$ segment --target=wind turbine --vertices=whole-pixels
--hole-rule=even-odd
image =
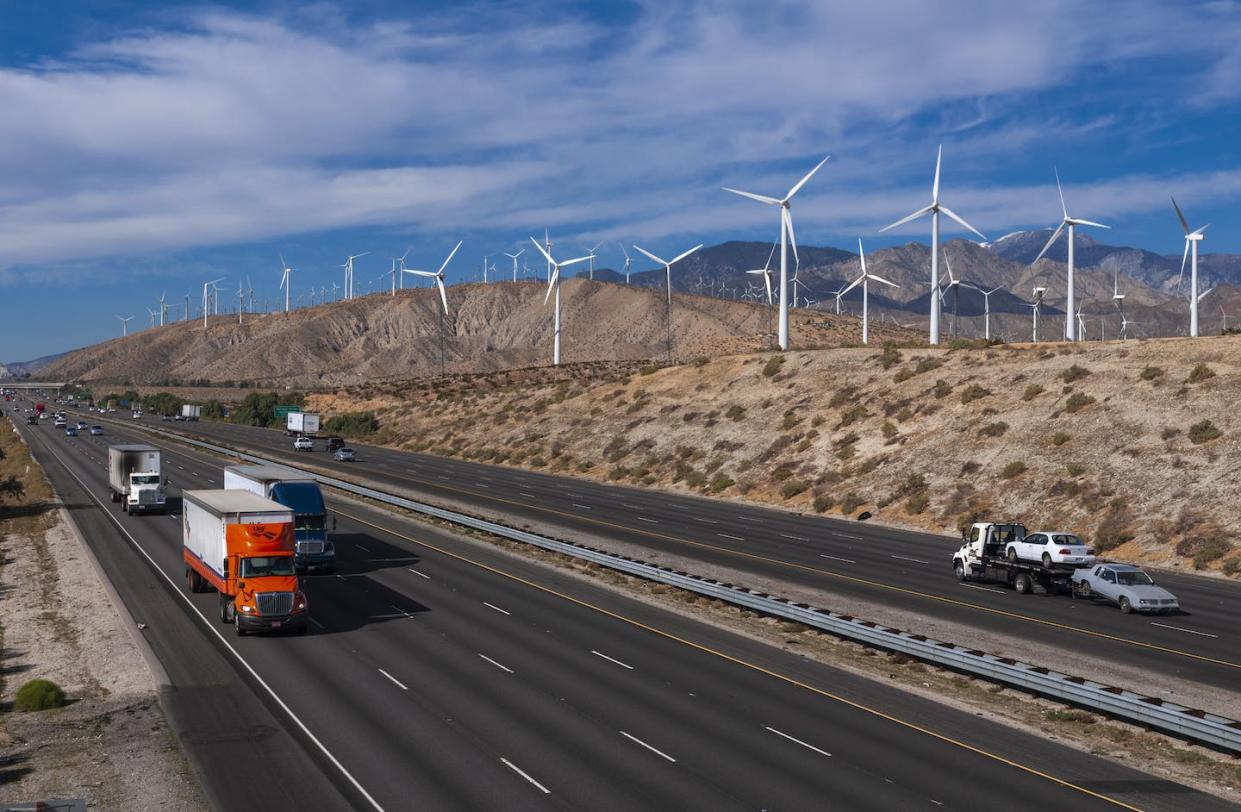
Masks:
[[[202,308],[203,314],[203,327],[205,331],[208,326],[208,315],[211,309],[210,289],[214,288],[218,282],[223,281],[223,278],[203,283],[203,289],[202,298],[203,304]]]
[[[1044,287],[1035,287],[1033,292],[1034,300],[1031,305],[1033,326],[1032,327],[1032,342],[1037,342],[1038,313],[1047,289]]]
[[[149,308],[147,308],[150,318],[150,324],[149,326],[152,330],[156,325],[156,319],[158,312]]]
[[[881,229],[881,233],[917,219],[927,214],[931,215],[932,221],[931,266],[931,288],[935,291],[939,290],[938,258],[939,254],[940,213],[945,214],[962,226],[985,240],[985,236],[950,209],[940,203],[939,196],[942,155],[942,143],[938,150],[932,192],[932,202],[927,206]],[[936,345],[940,343],[940,302],[938,296],[930,296],[930,313],[929,344]]]
[[[637,250],[655,262],[664,265],[666,270],[667,298],[666,318],[667,328],[667,353],[669,362],[672,356],[672,298],[671,275],[671,266],[702,248],[702,244],[699,244],[679,255],[670,261],[666,261],[637,245],[632,246]]]
[[[1075,244],[1075,226],[1082,225],[1107,229],[1111,227],[1099,223],[1071,217],[1068,213],[1057,168],[1055,172],[1058,192],[1062,206],[1063,219],[1034,261],[1035,264],[1039,261],[1067,228],[1067,242],[1068,246],[1067,261],[1067,313],[1073,313],[1075,300],[1074,294]],[[1070,341],[1075,340],[1074,324],[1072,318],[1066,318],[1066,339]]]
[[[1198,321],[1198,303],[1202,297],[1198,295],[1198,243],[1203,239],[1205,231],[1210,223],[1192,231],[1186,218],[1173,197],[1172,202],[1185,234],[1185,246],[1180,274],[1178,278],[1178,291],[1184,274],[1186,261],[1192,249],[1191,280],[1190,300],[1191,304],[1190,323],[1190,336],[1195,337],[1199,336]]]
[[[783,199],[778,199],[726,187],[724,190],[770,205],[780,206],[780,234],[781,252],[779,304],[778,348],[786,351],[789,346],[788,322],[789,318],[787,259],[787,246],[791,241],[795,258],[797,257],[796,243],[791,214],[791,200],[805,184],[823,165],[830,158],[830,154],[821,161],[790,189]]]
[[[191,318],[190,305],[190,301],[191,291],[187,289],[187,293],[185,296],[184,310],[184,314],[183,321],[187,321]]]
[[[464,241],[460,239],[436,272],[417,270],[409,271],[414,274],[434,279],[440,295],[443,308],[440,313],[440,375],[444,375],[445,363],[445,335],[444,320],[448,312],[448,307],[444,282],[444,271]]]
[[[558,366],[561,361],[561,303],[560,288],[561,268],[589,260],[589,256],[585,256],[557,263],[552,257],[550,250],[550,242],[547,238],[545,233],[546,249],[532,237],[530,238],[539,252],[545,256],[549,268],[548,291],[545,297],[545,305],[554,290],[555,294],[554,317],[553,364]]]
[[[763,268],[747,271],[746,273],[752,275],[762,275],[765,286],[767,303],[773,305],[773,291],[771,281],[772,273],[770,267],[771,262],[777,244],[773,243],[772,249],[769,255],[767,262]]]
[[[127,329],[128,323],[135,317],[122,317],[116,314],[116,316],[122,323],[122,337],[127,336]],[[1226,317],[1225,319],[1225,326],[1226,324]]]
[[[627,250],[623,244],[618,243],[622,249],[625,257],[625,273],[626,285],[630,284],[630,275],[631,259],[627,252]]]
[[[282,277],[280,285],[278,289],[283,289],[285,292],[285,313],[290,312],[290,296],[291,290],[290,275],[293,270],[286,262],[281,254],[279,254],[282,268]]]
[[[1223,324],[1221,334],[1226,334],[1228,330],[1227,323],[1227,314],[1222,305],[1219,308],[1221,313]]]
[[[166,291],[163,291],[159,300],[160,305],[159,316],[159,323],[161,327],[165,325],[168,307],[166,300]]]
[[[836,315],[840,315],[841,311],[841,300],[848,287],[846,282],[839,287],[837,291],[832,294],[835,300],[835,311]]]
[[[513,282],[516,282],[518,278],[518,265],[517,261],[520,256],[525,253],[526,249],[523,248],[515,254],[510,254],[505,251],[505,256],[510,257],[513,262]]]
[[[952,334],[955,339],[957,335],[957,327],[959,315],[959,293],[961,284],[961,280],[957,279],[953,276],[947,251],[944,249],[944,260],[949,279],[949,282],[946,288],[953,291],[954,299],[954,306],[952,328]],[[944,292],[941,288],[939,295],[941,304],[943,304],[944,296]]]
[[[991,337],[990,334],[990,317],[989,296],[1000,290],[1003,286],[998,286],[988,291],[985,291],[978,287],[968,283],[963,283],[967,286],[975,290],[984,296],[984,313],[985,335],[985,340],[989,341]]]
[[[243,316],[245,309],[245,293],[241,282],[239,279],[239,286],[237,292],[239,302],[238,317],[239,325],[243,324]]]
[[[594,246],[588,249],[589,260],[588,265],[588,278],[593,281],[594,261],[597,250],[603,245],[603,241],[601,241]]]
[[[364,252],[357,255],[349,255],[345,264],[341,266],[345,269],[345,300],[352,300],[354,297],[354,264],[356,259],[367,255],[371,252]]]
[[[1086,341],[1085,334],[1086,330],[1085,325],[1085,320],[1082,312],[1084,305],[1084,301],[1078,302],[1078,307],[1076,315],[1079,330],[1078,341]],[[1124,317],[1122,312],[1122,338],[1123,334]]]
[[[862,339],[863,344],[868,344],[868,281],[873,280],[894,287],[900,287],[897,284],[872,274],[867,271],[861,237],[858,241],[861,273],[843,292],[842,296],[858,284],[862,285],[863,294]]]

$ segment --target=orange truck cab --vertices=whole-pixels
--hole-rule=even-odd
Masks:
[[[288,631],[298,633],[306,631],[308,619],[307,600],[301,589],[294,562],[295,530],[293,511],[283,505],[250,492],[237,490],[183,491],[183,554],[186,565],[187,584],[191,592],[217,591],[220,596],[220,618],[222,623],[234,624],[239,637],[254,631]]]

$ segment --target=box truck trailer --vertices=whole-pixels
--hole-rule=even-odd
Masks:
[[[152,512],[164,512],[166,504],[165,487],[161,472],[161,451],[153,446],[133,444],[129,445],[113,445],[108,447],[108,470],[111,501],[121,503],[123,512],[131,513]]]
[[[320,425],[319,413],[291,412],[286,417],[286,435],[314,435],[318,433]]]
[[[183,491],[183,555],[186,566],[187,585],[191,592],[218,591],[221,623],[234,624],[238,637],[253,631],[285,631],[300,633],[307,629],[307,599],[301,590],[294,563],[294,524],[292,511],[278,503],[248,491],[234,490]]]
[[[279,466],[233,465],[224,468],[224,485],[226,489],[245,490],[278,502],[293,511],[296,537],[295,562],[299,572],[322,572],[330,574],[335,572],[335,548],[329,537],[329,521],[321,489],[315,480],[297,471]]]

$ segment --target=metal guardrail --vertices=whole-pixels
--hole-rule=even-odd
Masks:
[[[311,476],[321,484],[452,523],[598,564],[643,579],[656,581],[776,617],[797,622],[835,635],[1073,704],[1241,755],[1241,722],[1210,713],[1050,669],[945,642],[756,591],[571,542],[560,541],[394,495],[262,457],[148,427],[142,428],[204,449],[254,463],[283,466]]]

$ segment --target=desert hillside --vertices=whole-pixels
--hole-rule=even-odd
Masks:
[[[434,288],[398,290],[396,297],[380,294],[282,313],[238,316],[213,316],[206,331],[200,320],[170,324],[75,351],[39,371],[46,379],[141,385],[241,381],[267,386],[306,388],[433,376],[440,372],[440,302]],[[448,288],[450,315],[443,320],[445,372],[466,374],[550,364],[552,355],[552,306],[544,303],[545,286],[536,282],[457,285]],[[664,358],[666,333],[664,292],[577,278],[562,285],[562,359],[567,362]],[[684,359],[758,350],[771,345],[771,311],[764,305],[677,293],[673,308],[673,357]],[[806,347],[860,343],[860,321],[813,311],[795,311],[791,330],[796,342]],[[875,325],[872,340],[912,336],[895,325]]]
[[[1232,405],[1241,398],[1241,335],[1194,340],[1182,339],[961,349],[847,348],[722,356],[667,368],[541,381],[494,376],[459,381],[454,387],[372,387],[312,397],[312,406],[329,413],[369,407],[378,411],[382,443],[417,450],[622,482],[773,503],[797,510],[856,516],[867,509],[880,521],[951,532],[971,516],[1022,517],[1030,526],[1072,528],[1115,557],[1237,574],[1241,559],[1231,541],[1232,507],[1241,501],[1241,480],[1237,475],[1241,417]]]

